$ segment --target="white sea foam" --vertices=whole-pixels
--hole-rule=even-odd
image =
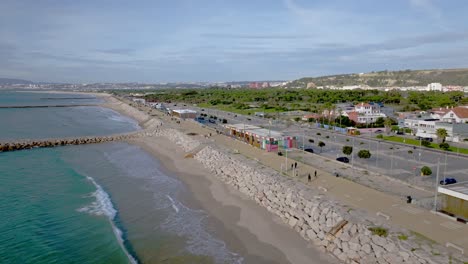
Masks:
[[[206,230],[207,226],[203,221],[209,216],[205,211],[189,208],[176,199],[177,194],[184,191],[184,186],[182,182],[177,179],[166,174],[160,167],[161,165],[151,156],[145,152],[135,155],[135,151],[142,151],[134,146],[129,146],[123,149],[119,148],[105,154],[109,161],[121,169],[125,171],[128,176],[138,179],[147,179],[146,184],[142,187],[145,192],[152,192],[154,201],[153,206],[154,210],[161,210],[160,216],[165,214],[166,218],[163,223],[158,224],[155,228],[186,238],[186,251],[196,255],[204,255],[213,257],[215,263],[243,263],[242,256],[230,251],[224,242],[216,238]]]
[[[168,195],[165,196],[171,201],[172,207],[175,211],[177,214],[179,211],[179,209],[175,203],[175,201]]]
[[[229,250],[226,245],[225,242],[216,238],[207,231],[204,221],[208,216],[206,212],[202,210],[196,210],[189,208],[177,200],[167,195],[169,199],[173,204],[173,208],[177,208],[176,213],[169,214],[164,223],[160,226],[163,230],[173,232],[179,236],[187,238],[186,242],[187,244],[186,250],[191,253],[197,255],[204,255],[213,257],[215,263],[243,263],[243,257]]]
[[[119,228],[115,226],[114,220],[117,213],[117,211],[114,207],[110,198],[110,197],[96,181],[91,177],[87,176],[87,179],[95,185],[96,191],[91,194],[96,200],[89,205],[82,208],[78,209],[79,212],[85,212],[91,214],[100,216],[103,215],[107,216],[108,219],[112,226],[113,231],[118,241],[120,246],[127,256],[129,260],[132,264],[136,264],[138,263],[134,257],[128,252],[124,245],[123,233]]]

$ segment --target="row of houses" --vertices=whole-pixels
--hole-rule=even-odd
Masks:
[[[347,104],[337,105],[336,109],[332,110],[325,110],[320,114],[311,114],[303,116],[302,120],[307,121],[311,118],[313,119],[326,118],[334,119],[340,116],[346,116],[357,124],[369,124],[374,123],[380,118],[386,118],[389,114],[393,114],[393,109],[389,108],[390,112],[384,113],[383,109],[384,107],[382,103],[376,103],[372,102],[366,103],[363,102],[355,105],[351,105]]]
[[[427,111],[409,112],[404,112],[399,114],[398,124],[400,128],[407,128],[411,129],[413,135],[424,138],[437,138],[436,130],[441,129],[445,129],[448,135],[446,140],[454,142],[458,142],[462,141],[466,138],[468,138],[468,106],[461,106],[457,107],[435,108]]]

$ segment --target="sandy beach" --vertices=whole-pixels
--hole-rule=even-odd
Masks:
[[[336,260],[325,254],[320,252],[298,234],[285,225],[278,217],[273,215],[237,190],[223,183],[213,175],[198,162],[190,158],[185,158],[186,153],[164,137],[145,137],[133,139],[128,143],[136,144],[159,160],[165,168],[186,184],[191,193],[187,197],[196,198],[192,200],[187,199],[183,202],[207,212],[212,216],[210,221],[217,227],[214,233],[227,244],[229,249],[244,256],[244,263],[307,263],[311,264],[318,263],[337,263]],[[104,106],[136,119],[144,129],[150,116],[120,101],[113,97],[102,94],[97,94],[106,100]]]
[[[189,158],[184,158],[185,154],[181,149],[174,148],[174,145],[163,138],[153,137],[136,139],[129,142],[138,145],[153,155],[170,171],[178,176],[189,188],[196,201],[184,201],[192,206],[199,206],[213,216],[219,229],[214,232],[225,241],[230,249],[245,256],[245,263],[334,263],[332,259],[316,250],[297,234],[269,212],[231,187],[226,185],[217,179],[198,162]]]

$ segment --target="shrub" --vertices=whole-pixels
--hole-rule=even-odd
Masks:
[[[403,234],[399,234],[401,235],[398,235],[398,239],[401,240],[405,241],[406,240],[408,239],[408,236]]]
[[[372,227],[367,229],[371,231],[373,235],[377,235],[383,237],[387,237],[388,235],[388,230],[384,228],[380,227]]]
[[[426,140],[422,140],[421,143],[422,146],[429,147],[431,146],[431,143],[430,142]]]
[[[444,142],[439,144],[439,148],[447,151],[448,149],[449,151],[450,145],[448,143]]]
[[[364,159],[369,159],[371,156],[371,154],[369,150],[360,150],[358,153],[358,157]]]
[[[316,135],[319,136],[322,134],[318,132],[317,131]]]
[[[384,138],[382,134],[380,134],[376,136],[376,138],[383,139]]]
[[[348,155],[348,156],[352,154],[353,148],[352,146],[343,146],[342,150],[343,154]]]
[[[424,176],[428,176],[432,174],[432,170],[427,166],[423,166],[421,169],[421,174]]]
[[[309,139],[308,142],[310,143],[314,143],[314,140],[313,139]]]
[[[408,154],[413,154],[413,151],[412,150],[408,150]]]
[[[326,137],[327,139],[330,138],[328,135]]]

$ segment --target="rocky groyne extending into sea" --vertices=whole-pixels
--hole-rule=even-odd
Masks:
[[[389,226],[377,218],[371,219],[363,212],[356,208],[352,208],[333,200],[323,194],[320,190],[314,189],[294,180],[281,175],[277,172],[243,156],[234,154],[215,146],[204,146],[197,142],[194,138],[174,129],[161,129],[154,136],[163,136],[183,148],[187,153],[192,153],[194,158],[201,163],[222,181],[234,187],[280,218],[306,240],[310,241],[324,252],[331,254],[344,263],[463,263],[464,255],[450,255],[446,248],[415,236],[411,232]]]

